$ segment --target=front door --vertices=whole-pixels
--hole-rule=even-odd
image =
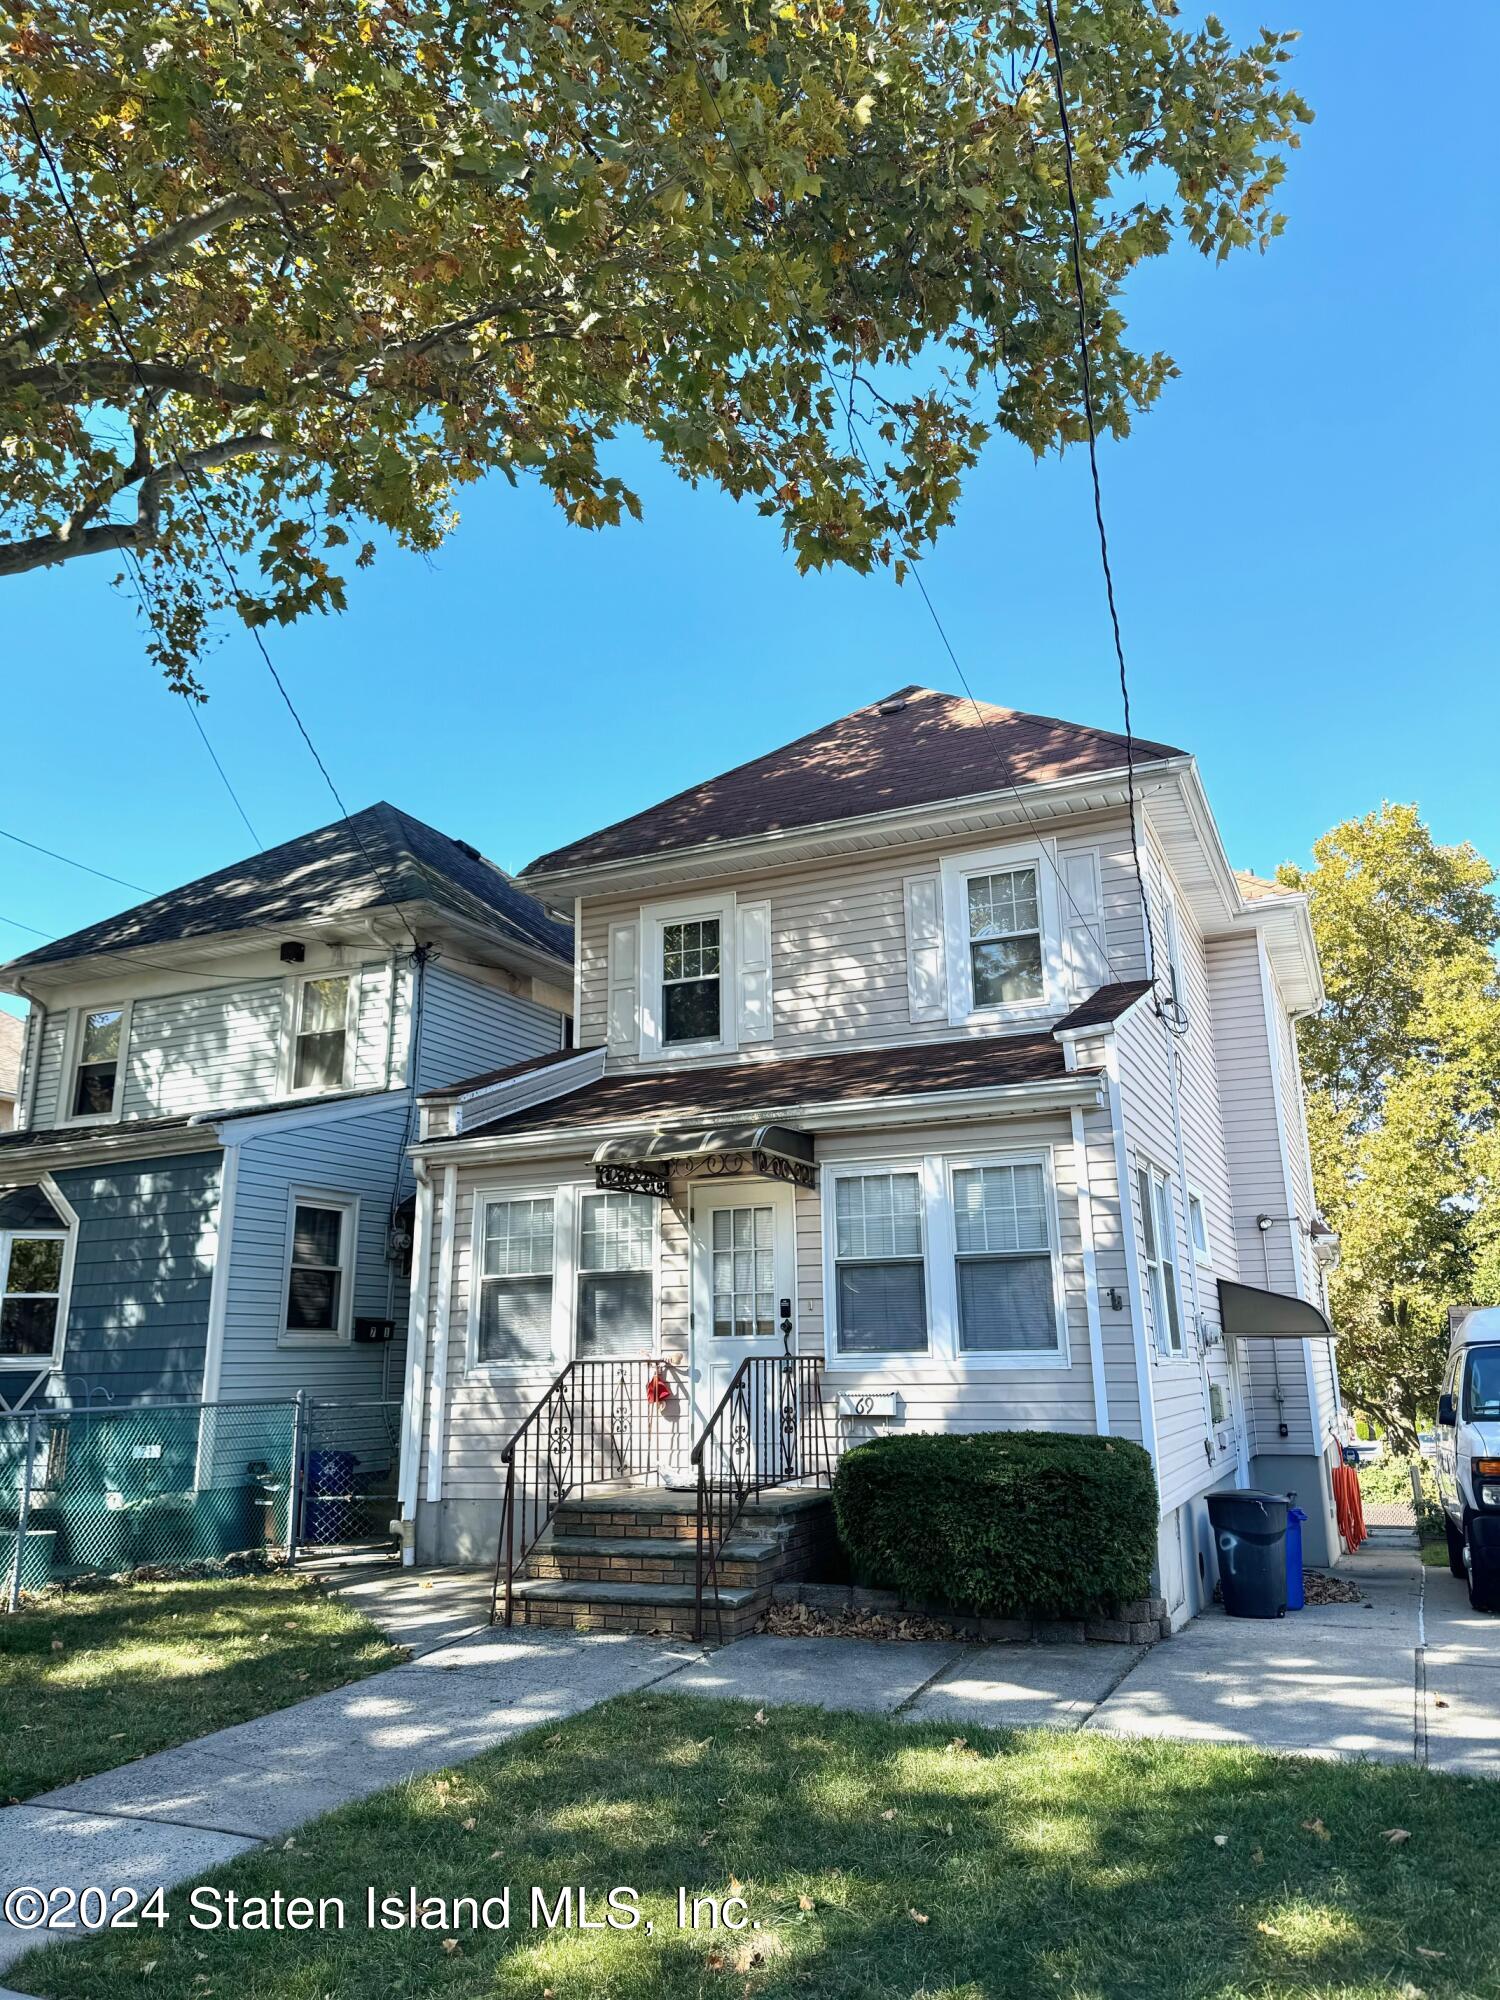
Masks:
[[[783,1313],[795,1325],[795,1237],[792,1188],[769,1181],[748,1180],[695,1189],[691,1199],[692,1289],[692,1370],[695,1442],[744,1358],[755,1355],[780,1356],[783,1352]]]

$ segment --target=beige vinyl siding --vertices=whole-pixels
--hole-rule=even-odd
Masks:
[[[1221,1054],[1221,1099],[1231,1194],[1231,1217],[1239,1271],[1246,1285],[1297,1294],[1296,1230],[1281,1222],[1262,1232],[1255,1223],[1258,1213],[1281,1217],[1287,1213],[1287,1180],[1276,1116],[1278,1080],[1269,1041],[1259,938],[1251,934],[1209,940],[1207,957],[1216,1036]],[[1241,1384],[1246,1398],[1252,1452],[1306,1453],[1315,1449],[1302,1347],[1292,1342],[1249,1341],[1241,1343]],[[1278,1424],[1285,1421],[1290,1429],[1286,1440],[1279,1437]]]
[[[996,843],[992,834],[971,841],[904,847],[886,854],[741,877],[733,884],[742,901],[769,897],[771,909],[774,1034],[759,1050],[767,1056],[807,1053],[865,1043],[904,1043],[994,1031],[992,1025],[955,1029],[945,1020],[912,1022],[907,967],[905,880],[937,869],[944,854]],[[1098,849],[1106,943],[1115,978],[1140,977],[1144,948],[1125,823],[1117,814],[1088,821],[1058,839],[1058,855]],[[578,940],[580,975],[579,1046],[601,1046],[607,1030],[609,925],[636,916],[639,900],[616,897],[583,902]],[[610,1053],[610,1068],[631,1065],[635,1055]]]
[[[132,1007],[122,1113],[123,1118],[190,1115],[221,1107],[271,1102],[277,1097],[286,988],[278,979],[240,986],[211,988],[178,995],[142,998]]]
[[[831,1425],[836,1394],[865,1386],[899,1390],[905,1405],[904,1429],[1054,1428],[1087,1433],[1094,1430],[1093,1390],[1070,1124],[1065,1120],[1014,1120],[928,1126],[897,1134],[818,1137],[819,1161],[916,1157],[925,1151],[966,1155],[1051,1145],[1053,1156],[1071,1363],[1067,1368],[913,1363],[867,1370],[838,1369],[824,1378]],[[541,1163],[462,1167],[457,1177],[456,1230],[448,1325],[437,1325],[443,1173],[435,1171],[434,1266],[429,1292],[428,1385],[422,1416],[421,1499],[425,1505],[430,1471],[431,1395],[437,1344],[445,1343],[447,1383],[442,1452],[444,1500],[496,1500],[504,1490],[500,1450],[555,1377],[552,1363],[499,1374],[466,1369],[475,1192],[541,1192],[570,1180],[587,1182],[586,1152]],[[657,1296],[661,1348],[689,1351],[690,1271],[687,1185],[678,1185],[660,1209]],[[819,1191],[796,1191],[798,1350],[821,1355],[825,1336],[822,1221]],[[1101,1274],[1122,1270],[1116,1220],[1110,1224],[1105,1163],[1113,1155],[1103,1114],[1091,1119],[1092,1160]],[[1111,1427],[1117,1435],[1140,1436],[1125,1332],[1105,1324],[1107,1370],[1118,1371],[1111,1399]],[[685,1457],[692,1421],[682,1409],[673,1414],[689,1428],[679,1436]]]

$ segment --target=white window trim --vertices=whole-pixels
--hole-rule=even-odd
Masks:
[[[1209,1224],[1207,1204],[1200,1190],[1189,1183],[1187,1190],[1187,1219],[1188,1242],[1195,1263],[1201,1268],[1211,1268],[1214,1262],[1212,1236]],[[1195,1204],[1202,1217],[1204,1234],[1204,1247],[1200,1249],[1193,1234],[1192,1223],[1192,1212]]]
[[[311,1186],[289,1187],[286,1211],[284,1254],[278,1315],[278,1348],[328,1348],[348,1344],[351,1340],[358,1253],[360,1198],[347,1192]],[[345,1216],[340,1239],[340,1270],[339,1325],[334,1331],[293,1330],[286,1325],[294,1246],[295,1212],[298,1204],[342,1210]]]
[[[351,1088],[356,1068],[361,967],[332,966],[306,972],[286,982],[285,1022],[280,1056],[279,1095],[302,1100],[328,1096]],[[341,1081],[335,1086],[294,1086],[298,1033],[303,990],[312,980],[347,979],[344,1062]]]
[[[1146,1157],[1138,1155],[1135,1162],[1136,1184],[1133,1193],[1138,1197],[1140,1176],[1145,1175],[1153,1200],[1159,1187],[1164,1190],[1172,1229],[1171,1262],[1172,1282],[1175,1288],[1180,1346],[1171,1345],[1169,1324],[1160,1324],[1152,1273],[1161,1270],[1161,1244],[1157,1243],[1155,1257],[1151,1247],[1158,1225],[1158,1215],[1153,1211],[1148,1229],[1146,1216],[1141,1218],[1141,1234],[1143,1291],[1149,1307],[1153,1342],[1158,1359],[1167,1362],[1179,1362],[1191,1359],[1188,1350],[1186,1307],[1183,1288],[1183,1263],[1173,1176]],[[1167,1279],[1162,1271],[1163,1296]]]
[[[641,913],[639,1016],[639,1054],[642,1060],[669,1062],[698,1059],[705,1055],[736,1052],[738,1046],[737,899],[732,889],[720,895],[680,899],[643,906]],[[661,1038],[661,994],[663,971],[663,927],[670,922],[716,919],[720,926],[720,1036],[666,1045]]]
[[[1009,1149],[962,1156],[945,1156],[945,1194],[952,1237],[954,1358],[966,1365],[987,1369],[998,1367],[1026,1369],[1071,1367],[1068,1334],[1065,1281],[1062,1263],[1059,1217],[1051,1148],[1025,1150]],[[956,1206],[953,1177],[959,1169],[1034,1164],[1042,1168],[1052,1281],[1053,1306],[1057,1340],[1056,1350],[1001,1350],[967,1349],[961,1348],[957,1286]]]
[[[120,1121],[128,1063],[132,1002],[105,1000],[71,1010],[66,1033],[57,1125],[97,1126]],[[113,1011],[118,1008],[121,1017],[115,1081],[111,1107],[108,1113],[78,1114],[73,1111],[81,1062],[85,1021],[89,1014]]]
[[[1180,928],[1175,895],[1163,879],[1161,886],[1164,938],[1167,960],[1168,998],[1175,1004],[1183,1028],[1187,1026],[1189,1017],[1185,977],[1182,958]]]
[[[941,867],[950,1024],[1029,1022],[1063,1011],[1068,1004],[1067,971],[1064,960],[1056,887],[1055,859],[1050,842],[1011,843],[942,858]],[[974,1007],[968,919],[968,879],[1019,867],[1034,867],[1037,883],[1044,993],[1036,1000],[985,1008]]]
[[[500,1380],[561,1370],[577,1357],[578,1248],[580,1239],[582,1197],[600,1191],[590,1179],[562,1183],[517,1185],[487,1184],[474,1189],[470,1234],[468,1298],[464,1369],[466,1376]],[[553,1204],[553,1289],[549,1354],[540,1360],[484,1360],[479,1353],[481,1271],[484,1209],[492,1201],[552,1200]],[[654,1204],[650,1269],[652,1282],[651,1352],[658,1353],[661,1345],[661,1203]],[[445,1337],[441,1328],[435,1338]]]
[[[951,1153],[899,1154],[825,1163],[819,1176],[823,1228],[824,1362],[831,1374],[958,1379],[998,1372],[1065,1372],[1072,1364],[1066,1305],[1066,1282],[1052,1145]],[[951,1175],[958,1168],[1040,1163],[1044,1174],[1058,1339],[1056,1351],[965,1351],[959,1345],[956,1232]],[[840,1353],[837,1343],[836,1181],[842,1177],[915,1171],[919,1180],[928,1347],[925,1352],[854,1355]]]
[[[51,1356],[0,1356],[0,1370],[28,1371],[39,1375],[44,1370],[55,1372],[61,1368],[65,1351],[70,1298],[77,1247],[79,1219],[75,1210],[58,1189],[54,1180],[48,1174],[37,1184],[60,1216],[60,1222],[54,1227],[37,1226],[0,1229],[0,1296],[8,1274],[11,1243],[15,1238],[61,1240],[64,1246],[59,1284],[57,1319]]]

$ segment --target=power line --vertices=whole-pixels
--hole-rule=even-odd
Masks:
[[[198,712],[198,703],[189,695],[187,699],[188,710],[204,747],[257,848],[264,852],[264,844],[261,840],[207,735]]]
[[[138,357],[119,318],[74,207],[59,166],[39,126],[28,95],[18,81],[11,83],[78,245],[96,285],[105,312],[152,413],[159,420],[171,457],[195,502],[206,536],[239,606],[243,607],[245,594],[200,493],[195,475],[188,469],[176,447],[157,396],[145,378]],[[375,859],[371,855],[268,652],[258,628],[246,618],[245,624],[277,689],[369,867],[376,882],[400,917],[416,949],[421,942]]]
[[[1167,1012],[1156,994],[1157,978],[1153,919],[1143,871],[1136,821],[1135,755],[1130,693],[1103,510],[1088,334],[1081,223],[1076,195],[1071,127],[1068,115],[1062,53],[1053,0],[1046,0],[1048,30],[1063,144],[1066,188],[1071,227],[1072,266],[1078,318],[1078,346],[1095,521],[1122,699],[1126,753],[1127,796],[1132,859],[1144,920],[1148,976],[1159,1013],[1166,1022]]]
[[[157,893],[141,885],[98,869],[3,828],[0,828],[0,836],[60,862],[104,880],[148,896],[153,896]]]
[[[978,720],[986,743],[994,750],[1005,787],[1014,798],[1027,825],[1040,835],[1041,829],[1012,774],[1002,746],[996,741],[920,571],[920,556],[903,537],[902,549],[920,596]],[[1124,983],[1103,934],[1081,909],[1044,839],[1039,850],[1079,923],[1098,946],[1105,965],[1117,981]],[[856,417],[852,400],[827,362],[819,362],[848,421],[848,435],[873,490],[876,484],[873,468],[855,429]],[[1127,732],[1127,778],[1131,809],[1131,840],[1146,924],[1148,968],[1154,990],[1154,958],[1151,948],[1151,921],[1139,864],[1134,819],[1133,741]],[[667,4],[697,70],[700,88],[717,114],[717,100],[709,86],[695,42],[690,35],[673,0]],[[718,123],[741,180],[753,202],[756,198],[740,149],[721,117]],[[790,275],[773,240],[768,245],[790,289]]]

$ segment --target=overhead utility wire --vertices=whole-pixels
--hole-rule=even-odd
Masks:
[[[1040,837],[1040,851],[1073,914],[1097,946],[1105,964],[1117,982],[1126,983],[1110,953],[1102,930],[1083,912],[1048,847],[1041,822],[1032,814],[970,683],[921,574],[919,555],[903,540],[902,550],[910,565],[911,577],[979,722],[985,740],[996,756],[1005,788],[1012,794],[1026,823]],[[824,361],[820,364],[846,416],[849,437],[873,490],[876,482],[869,458],[855,431],[856,418],[852,400],[831,368]],[[717,100],[709,84],[697,47],[673,0],[667,5],[691,54],[702,91],[717,114]],[[718,124],[740,178],[752,200],[756,199],[740,149],[721,117]],[[774,242],[769,246],[791,290],[790,274]],[[1130,740],[1127,735],[1127,774],[1133,801],[1133,766]],[[1134,813],[1131,809],[1131,840],[1135,849]],[[1150,916],[1146,908],[1149,965]],[[1137,855],[1137,881],[1141,880]]]
[[[119,877],[51,849],[1,827],[0,836],[74,868],[115,884],[152,897],[157,893],[141,885]]]
[[[205,749],[237,810],[239,815],[257,848],[263,852],[264,845],[223,766],[205,730],[198,712],[198,703],[189,696],[188,703],[189,713]]]
[[[1102,503],[1084,277],[1082,232],[1076,193],[1071,126],[1068,113],[1062,51],[1053,0],[1045,1],[1054,80],[1063,144],[1066,188],[1071,226],[1072,265],[1078,320],[1078,346],[1094,513],[1123,708],[1129,824],[1133,866],[1144,919],[1147,971],[1156,1007],[1164,1022],[1176,1032],[1186,1025],[1177,1006],[1165,1007],[1158,991],[1153,920],[1142,864],[1136,817],[1135,751],[1130,692]]]
[[[107,316],[152,413],[158,418],[173,461],[195,501],[205,533],[238,603],[244,604],[245,594],[203,500],[195,475],[183,463],[154,390],[145,380],[137,355],[119,318],[74,207],[59,166],[42,133],[25,88],[13,80],[12,85],[57,192],[58,197],[98,291]],[[420,940],[358,830],[269,653],[258,628],[246,621],[252,638],[277,689],[369,867],[378,887],[389,899],[411,937],[414,948],[420,949]]]

